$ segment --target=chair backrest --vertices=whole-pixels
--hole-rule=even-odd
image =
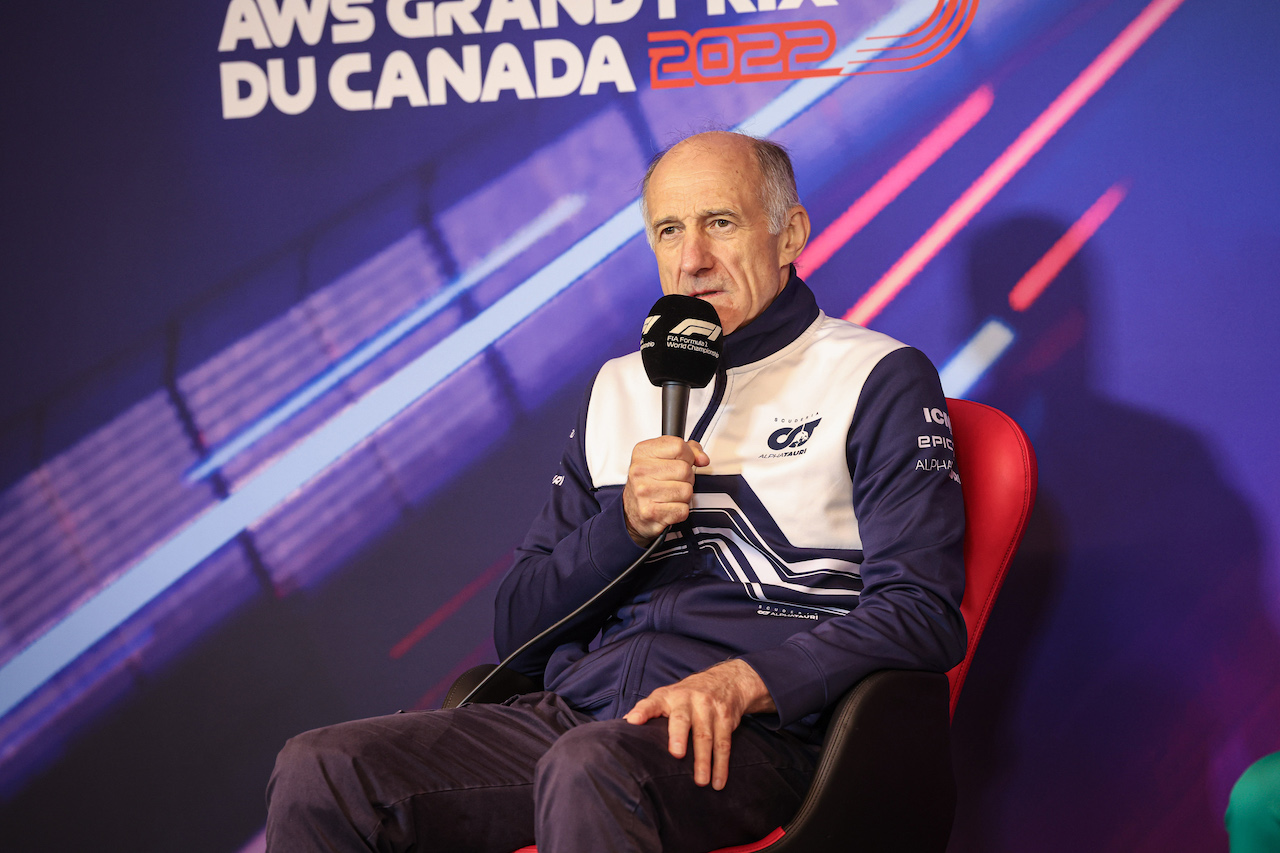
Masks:
[[[1036,459],[1028,438],[1013,420],[995,408],[966,400],[948,399],[958,473],[965,500],[966,526],[964,545],[966,584],[961,610],[969,634],[965,658],[947,674],[892,670],[874,672],[848,692],[835,709],[811,788],[795,818],[764,840],[731,850],[735,853],[840,853],[850,849],[850,826],[857,826],[856,841],[864,849],[945,850],[954,816],[956,793],[950,753],[949,720],[990,612],[1029,520],[1037,487]]]
[[[950,684],[950,711],[954,714],[956,702],[990,612],[1027,525],[1037,490],[1037,467],[1034,451],[1026,434],[1009,416],[990,406],[962,399],[947,399],[955,446],[956,463],[965,501],[966,527],[964,546],[966,585],[961,611],[969,634],[965,659],[948,673]]]

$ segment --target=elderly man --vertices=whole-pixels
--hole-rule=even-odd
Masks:
[[[688,138],[656,158],[643,184],[645,220],[664,292],[703,298],[717,309],[727,338],[716,382],[690,399],[691,438],[655,437],[660,395],[647,381],[637,354],[610,361],[598,373],[569,441],[547,505],[531,529],[498,595],[495,637],[500,654],[510,652],[605,587],[671,524],[664,541],[632,582],[514,666],[544,682],[546,690],[507,702],[357,721],[306,733],[285,745],[269,788],[268,848],[273,851],[394,849],[511,851],[536,840],[541,851],[701,851],[756,840],[793,815],[808,785],[830,706],[861,677],[882,667],[945,671],[963,656],[961,539],[963,514],[943,396],[934,369],[922,354],[877,333],[824,316],[792,266],[810,232],[786,153],[771,143],[720,131]]]

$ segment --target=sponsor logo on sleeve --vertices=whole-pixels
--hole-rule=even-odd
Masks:
[[[948,413],[938,408],[923,407],[925,423],[934,424],[946,427],[950,433],[952,430],[951,420]]]
[[[937,434],[923,434],[917,436],[917,448],[923,450],[931,450],[938,447],[951,454],[951,458],[921,458],[916,460],[915,471],[945,471],[958,482],[959,478],[954,473],[954,442],[951,437]],[[952,430],[951,420],[948,413],[937,407],[925,407],[922,409],[925,422],[931,426],[944,426],[950,434]]]
[[[947,472],[951,478],[959,482],[959,478],[954,472],[954,440],[949,436],[929,433],[918,435],[916,439],[918,450],[930,450],[941,448],[952,456],[949,458],[921,458],[916,460],[915,471],[930,471]],[[923,407],[923,418],[929,426],[941,426],[952,432],[951,420],[948,413],[937,407]]]
[[[954,452],[954,444],[952,439],[941,435],[920,435],[916,438],[919,449],[928,449],[932,447],[943,447]]]

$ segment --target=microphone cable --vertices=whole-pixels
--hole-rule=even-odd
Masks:
[[[523,644],[503,660],[490,672],[458,703],[457,707],[467,704],[484,686],[517,657],[529,648],[545,639],[579,616],[625,580],[643,563],[652,555],[660,543],[664,542],[672,526],[668,524],[640,556],[619,575],[580,606]]]

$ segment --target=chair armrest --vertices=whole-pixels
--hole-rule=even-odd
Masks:
[[[834,709],[823,750],[809,793],[780,840],[766,848],[770,853],[790,851],[845,853],[856,851],[945,851],[955,813],[956,792],[950,752],[949,683],[945,674],[898,670],[875,672],[854,686]]]
[[[516,695],[539,691],[543,689],[540,683],[529,677],[510,669],[503,669],[492,678],[476,696],[470,700],[474,703],[501,703]],[[492,671],[497,667],[493,664],[481,664],[467,670],[454,681],[446,695],[441,709],[455,707]]]

